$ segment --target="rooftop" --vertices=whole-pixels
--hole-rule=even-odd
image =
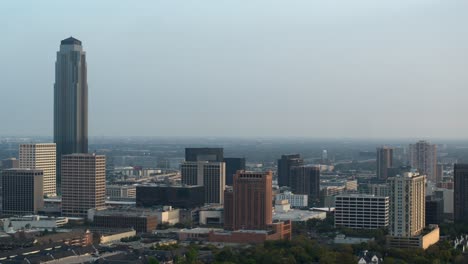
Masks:
[[[80,40],[79,40],[72,37],[70,37],[61,41],[61,45],[80,45],[81,47],[82,43]]]

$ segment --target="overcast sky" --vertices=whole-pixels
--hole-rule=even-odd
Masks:
[[[80,39],[87,53],[89,96],[89,135],[94,136],[277,136],[371,138],[408,137],[433,138],[468,138],[468,0],[381,0],[332,0],[276,1],[272,0],[124,1],[4,1],[0,2],[0,135],[53,135],[53,99],[54,65],[61,40],[70,36]]]

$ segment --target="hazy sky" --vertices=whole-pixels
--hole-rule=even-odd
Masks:
[[[89,136],[283,136],[375,138],[386,137],[447,137],[468,138],[468,0],[381,0],[331,0],[277,1],[271,0],[115,1],[0,1],[0,135],[53,135],[53,99],[54,65],[60,41],[72,35],[81,40],[87,53],[89,94]]]

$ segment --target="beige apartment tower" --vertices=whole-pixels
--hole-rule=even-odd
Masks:
[[[28,169],[26,168],[34,169],[43,170],[43,195],[49,197],[56,196],[56,143],[35,143],[33,144],[21,144],[19,148],[19,167],[23,169]]]
[[[437,184],[437,146],[426,141],[418,141],[417,143],[409,145],[409,156],[410,164],[412,168],[417,169],[420,174],[427,175],[427,179]]]
[[[62,215],[73,217],[86,217],[89,209],[97,208],[101,208],[105,206],[106,187],[105,181],[106,175],[106,160],[104,155],[86,154],[71,154],[62,156],[62,174]]]
[[[388,178],[390,186],[390,235],[397,237],[412,237],[420,235],[425,226],[425,203],[426,189],[425,185],[426,181],[426,176],[413,172],[407,172],[400,176],[400,175]]]

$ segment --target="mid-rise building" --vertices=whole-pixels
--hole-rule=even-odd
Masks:
[[[454,220],[458,222],[468,222],[468,164],[455,164],[454,167]]]
[[[246,162],[245,158],[224,158],[223,162],[224,161],[226,165],[226,178],[225,182],[227,186],[228,185],[232,186],[234,176],[238,170],[245,170],[246,168]]]
[[[390,187],[388,184],[382,183],[384,184],[369,184],[368,186],[369,190],[369,194],[377,196],[390,196]]]
[[[301,158],[299,154],[290,154],[288,155],[282,155],[280,160],[279,158],[278,163],[278,172],[277,170],[278,184],[280,186],[290,186],[290,172],[292,167],[299,166],[303,165],[304,163],[303,159]]]
[[[420,174],[427,176],[427,179],[435,183],[437,179],[437,168],[436,170],[437,162],[437,146],[426,141],[420,141],[416,143],[409,145],[409,149],[410,165],[414,168],[412,169],[417,169]]]
[[[388,227],[389,223],[389,215],[390,201],[389,197],[360,194],[349,194],[347,195],[339,195],[335,197],[335,226],[341,226],[356,229],[375,229]]]
[[[57,59],[55,65],[54,104],[54,143],[56,143],[56,154],[57,176],[56,183],[60,193],[61,175],[61,161],[62,155],[77,153],[88,153],[88,95],[87,72],[86,54],[82,46],[82,42],[72,37],[61,40],[60,49],[57,53]]]
[[[272,222],[272,172],[256,172],[238,171],[234,178],[233,185],[233,189],[232,193],[226,192],[229,203],[225,204],[225,228],[235,230],[243,229],[262,230],[267,228]],[[230,215],[233,219],[226,219]]]
[[[43,191],[43,174],[42,170],[26,169],[8,169],[2,171],[1,177],[2,181],[1,182],[3,192],[2,207],[2,215],[18,215],[37,214],[38,210],[42,208],[44,204]]]
[[[224,199],[223,195],[225,187],[225,162],[220,162],[199,161],[195,162],[185,162],[181,164],[181,170],[182,184],[191,185],[200,185],[204,187],[205,199],[205,203],[222,204]]]
[[[44,182],[43,184],[44,196],[56,196],[56,143],[34,143],[32,144],[20,144],[19,151],[19,164],[20,168],[38,169],[43,171],[43,178]]]
[[[393,148],[388,147],[384,146],[385,147],[381,147],[377,148],[377,158],[376,163],[377,161],[377,178],[382,180],[386,180],[388,177],[388,169],[392,167],[393,167]]]
[[[309,206],[311,206],[318,202],[320,198],[320,169],[315,166],[295,166],[290,169],[290,173],[289,177],[290,185],[292,192],[296,194],[304,194],[308,195],[309,202]]]
[[[443,223],[444,219],[444,201],[440,198],[438,198],[434,196],[426,196],[426,205],[425,212],[426,210],[425,220],[426,226],[433,224],[439,225],[439,224]]]
[[[295,194],[291,192],[285,191],[287,192],[280,193],[275,196],[275,201],[282,200],[287,200],[291,206],[291,207],[296,208],[304,208],[308,207],[308,195],[304,194]]]
[[[425,185],[426,181],[426,176],[413,172],[410,172],[394,177],[389,178],[390,190],[391,194],[390,197],[390,235],[398,237],[410,237],[420,235],[425,226],[425,203],[426,189]]]
[[[106,185],[106,196],[111,200],[122,200],[135,199],[136,197],[136,187],[132,185]]]
[[[178,208],[194,208],[203,206],[205,198],[204,193],[204,186],[195,186],[186,185],[182,186],[178,185],[173,186],[169,185],[142,185],[136,187],[136,207],[149,207],[169,205]]]
[[[19,160],[18,160],[15,158],[7,158],[9,159],[4,159],[1,161],[2,169],[6,169],[19,168]]]
[[[89,209],[100,208],[105,207],[106,186],[105,182],[106,176],[106,161],[105,156],[92,154],[71,154],[62,156],[62,215],[74,217],[86,217]]]
[[[92,210],[88,216],[93,223],[93,226],[110,229],[124,229],[133,228],[136,232],[141,233],[151,232],[157,228],[158,221],[157,218],[157,212],[152,210],[141,209],[135,208],[124,208],[122,209],[118,208],[116,209],[96,210]]]

